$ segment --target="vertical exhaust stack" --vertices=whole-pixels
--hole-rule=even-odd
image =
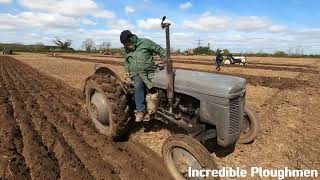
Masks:
[[[170,54],[170,35],[169,26],[172,24],[168,23],[164,23],[164,21],[166,18],[166,16],[165,15],[162,19],[161,25],[162,29],[165,29],[166,37],[166,54],[167,58],[166,65],[166,70],[167,88],[167,96],[170,107],[170,109],[172,109],[174,94],[173,74],[173,69],[172,60]]]

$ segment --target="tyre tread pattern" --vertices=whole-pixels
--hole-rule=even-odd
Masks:
[[[87,79],[85,87],[88,88],[87,85],[89,84],[88,81],[92,83],[96,83],[100,86],[103,91],[105,96],[106,96],[107,100],[112,112],[112,116],[111,120],[113,121],[113,124],[110,130],[110,134],[108,134],[114,138],[114,139],[118,139],[125,135],[127,132],[129,128],[130,122],[130,108],[128,104],[128,100],[127,96],[124,92],[120,84],[120,81],[115,77],[109,74],[95,74],[87,78]]]

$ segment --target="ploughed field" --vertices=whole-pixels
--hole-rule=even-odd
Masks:
[[[95,64],[107,66],[120,74],[124,72],[122,57],[93,55],[59,54],[55,57],[50,57],[44,54],[22,54],[9,57],[5,56],[0,57],[0,177],[6,178],[23,176],[27,178],[48,177],[67,179],[71,175],[76,178],[135,179],[167,179],[168,175],[161,161],[161,148],[164,141],[176,128],[156,122],[149,122],[147,132],[142,132],[138,126],[132,130],[129,141],[112,143],[96,131],[85,112],[84,98],[82,91],[85,79],[93,73]],[[258,137],[253,143],[245,145],[237,145],[235,149],[225,149],[209,143],[208,148],[213,154],[219,166],[238,167],[248,169],[252,166],[260,166],[266,168],[316,169],[320,170],[320,89],[320,59],[286,58],[264,58],[248,57],[249,64],[245,67],[235,66],[222,67],[222,71],[216,73],[212,57],[180,57],[173,56],[174,68],[189,69],[208,72],[239,76],[247,79],[246,104],[256,110],[261,122],[261,129]]]
[[[113,143],[106,139],[106,137],[98,133],[87,117],[83,110],[83,98],[80,92],[66,85],[62,82],[47,76],[39,72],[35,69],[16,60],[10,57],[0,57],[0,179],[55,179],[59,178],[66,179],[128,179],[128,177],[135,179],[164,179],[169,178],[160,158],[148,149],[136,143],[131,142]]]

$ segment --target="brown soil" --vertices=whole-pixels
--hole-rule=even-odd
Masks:
[[[196,69],[198,71],[209,72],[228,75],[238,76],[247,79],[248,83],[257,86],[264,86],[281,89],[283,88],[287,89],[291,89],[296,88],[302,85],[309,85],[307,81],[289,78],[272,77],[256,76],[240,74],[235,73],[221,72],[217,72],[212,70]],[[63,56],[58,56],[59,58],[77,60],[87,62],[93,62],[97,63],[114,65],[119,66],[123,66],[124,62],[112,60],[105,61],[105,60],[94,59],[90,59],[81,57]],[[193,68],[177,66],[178,69],[194,70],[194,66]],[[311,70],[307,69],[300,69],[301,71],[299,72],[308,72]],[[319,71],[314,70],[314,74],[319,74]],[[282,69],[286,71],[286,68]]]
[[[256,65],[267,65],[276,66],[297,67],[303,67],[310,68],[313,63],[315,63],[315,61],[319,61],[319,59],[311,58],[288,58],[266,57],[247,57],[249,64]],[[171,56],[172,60],[177,63],[181,62],[186,63],[198,64],[198,63],[206,65],[211,65],[215,64],[214,61],[215,57],[213,56],[196,56],[198,55],[190,56],[177,56],[173,55],[175,56]],[[104,59],[111,59],[118,58],[123,59],[123,56],[117,55],[113,55],[81,54],[63,54],[65,55],[79,57],[91,58],[95,59],[98,57],[103,60]],[[155,60],[159,60],[159,56],[155,56]]]
[[[160,158],[152,151],[138,143],[130,142],[123,142],[115,143],[110,141],[104,136],[97,132],[83,110],[83,98],[80,92],[55,79],[49,77],[28,66],[9,57],[2,56],[0,59],[0,126],[0,135],[1,139],[0,144],[0,179],[56,179],[60,178],[65,179],[106,179],[126,179],[129,177],[133,179],[168,179],[168,176]]]
[[[311,69],[307,69],[299,67],[282,67],[287,65],[278,66],[272,65],[258,65],[251,63],[249,64],[245,66],[235,65],[229,65],[227,66],[234,67],[241,67],[247,69],[261,69],[270,70],[285,71],[298,72],[302,72],[317,73],[318,71]]]
[[[241,67],[224,67],[221,73],[235,74],[247,78],[248,82],[246,96],[246,104],[256,110],[261,122],[261,129],[258,137],[253,143],[245,145],[236,145],[235,149],[230,150],[213,146],[208,148],[213,150],[220,167],[227,166],[244,168],[248,169],[253,166],[259,166],[272,169],[282,169],[286,167],[293,169],[315,169],[320,170],[320,126],[318,122],[320,118],[320,98],[319,94],[320,74],[313,70],[320,70],[320,61],[316,59],[269,58],[255,58],[249,63],[262,63],[258,66],[270,66],[305,69],[308,71],[292,72],[258,69],[247,69],[243,72]],[[93,64],[97,63],[108,66],[119,73],[123,73],[123,66],[119,64],[114,65],[112,61],[122,62],[119,58],[105,59],[93,63],[89,59],[97,59],[83,56],[81,61],[67,57],[63,59],[28,54],[23,56],[13,56],[24,62],[79,89],[70,92],[79,92],[83,87],[83,80],[93,72]],[[136,155],[148,157],[155,152],[160,155],[163,141],[177,130],[159,123],[150,123],[148,132],[143,132],[139,128],[135,128],[128,142],[113,144],[112,148],[105,150],[109,152],[120,147],[126,147],[124,154],[130,152]],[[117,173],[120,165],[117,165],[118,152],[104,156],[102,152],[102,146],[98,146],[101,142],[91,142],[94,138],[98,140],[101,136],[90,126],[87,118],[74,120],[70,118],[61,117],[59,124],[53,121],[52,125],[56,127],[57,131],[73,150],[75,145],[71,143],[71,136],[59,131],[62,125],[68,125],[67,130],[71,126],[76,134],[80,135],[84,143],[96,149],[104,161],[111,164]],[[0,133],[7,132],[14,132],[13,136],[0,135],[1,139],[6,136],[6,143],[0,143],[0,155],[4,152],[10,156],[18,157],[18,165],[10,169],[19,169],[20,174],[30,174],[30,168],[27,158],[23,153],[23,139],[19,127],[14,118],[9,118],[10,122],[0,120],[1,124],[9,128],[0,129]],[[70,93],[69,88],[63,84],[54,89],[41,90],[45,92],[51,92],[60,102],[64,102]],[[207,71],[216,73],[211,65],[180,64],[175,67]],[[9,166],[7,161],[0,160],[0,175],[4,174],[6,178],[17,171],[7,170]],[[157,174],[158,170],[164,167],[155,165],[162,161],[156,158],[152,160],[150,168]],[[88,171],[92,174],[88,164],[78,152],[77,156]],[[73,94],[71,96],[79,97],[79,102],[69,106],[74,109],[81,107],[82,98]],[[74,114],[81,111],[69,109],[63,106],[68,113]],[[52,104],[62,104],[51,100],[46,102],[48,106]],[[51,147],[43,136],[44,146]],[[120,177],[126,179],[125,174],[114,173]],[[41,135],[45,133],[37,129],[34,124],[35,130]],[[132,177],[145,177],[150,174],[146,174]],[[57,155],[52,161],[60,161]],[[124,162],[125,157],[121,158],[120,164]],[[150,165],[141,160],[146,166]],[[11,100],[4,100],[5,104]],[[160,177],[158,179],[166,179],[166,177]],[[53,113],[57,111],[52,107]],[[23,73],[18,73],[18,78]],[[153,150],[152,153],[146,146]],[[135,142],[141,142],[143,146]],[[53,167],[55,167],[57,163],[53,163]],[[63,168],[59,168],[61,174]],[[51,78],[45,77],[46,81]],[[0,97],[7,97],[11,94]],[[8,119],[10,113],[6,118],[1,119]],[[17,178],[19,173],[15,173]],[[51,120],[47,117],[46,121]],[[26,178],[29,176],[21,175]]]
[[[311,65],[307,65],[295,64],[288,64],[274,63],[264,63],[254,62],[250,62],[250,64],[257,65],[267,65],[276,66],[280,66],[295,67],[300,67],[311,68]]]
[[[229,65],[225,65],[228,67],[239,67],[247,69],[263,69],[270,70],[283,71],[300,72],[304,72],[317,73],[318,71],[311,69],[305,69],[312,67],[309,65],[302,65],[296,64],[298,65],[290,64],[286,64],[264,63],[256,63],[252,62],[245,66],[240,66],[239,64]],[[101,58],[95,58],[96,56],[92,57],[85,56],[81,55],[59,55],[58,57],[64,58],[68,58],[78,60],[86,60],[90,59],[93,62],[99,63],[102,62],[110,62],[115,64],[116,65],[123,65],[123,57],[119,56],[97,56],[98,57],[103,57]],[[208,65],[212,65],[212,67],[215,63],[213,60],[207,61],[196,59],[188,59],[174,58],[172,59],[174,64],[183,64]],[[158,61],[156,62],[161,62],[158,57],[154,58]]]

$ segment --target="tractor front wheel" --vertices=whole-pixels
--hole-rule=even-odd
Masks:
[[[218,167],[210,153],[208,151],[200,142],[189,136],[181,134],[177,134],[169,137],[165,142],[162,149],[162,154],[164,159],[164,163],[167,169],[171,175],[174,179],[194,179],[190,175],[190,170],[217,170]],[[217,177],[209,177],[205,179],[220,179]]]
[[[241,133],[241,135],[237,142],[241,144],[244,144],[252,142],[257,136],[260,128],[259,120],[258,119],[254,112],[249,108],[247,107],[245,107],[243,121],[243,127]]]

